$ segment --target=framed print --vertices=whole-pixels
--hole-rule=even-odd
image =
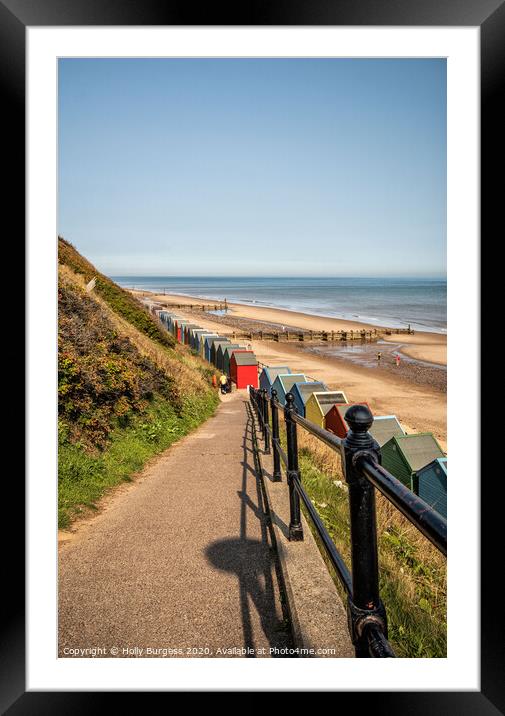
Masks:
[[[335,691],[389,713],[505,713],[500,625],[495,602],[498,486],[480,466],[480,297],[481,248],[499,228],[501,133],[499,81],[504,67],[505,12],[503,2],[389,3],[262,5],[198,13],[153,2],[127,4],[0,0],[0,43],[8,183],[5,205],[25,218],[26,249],[27,385],[26,482],[7,478],[8,505],[26,505],[25,539],[14,539],[6,552],[7,607],[2,638],[2,713],[85,712],[110,694],[164,691]]]

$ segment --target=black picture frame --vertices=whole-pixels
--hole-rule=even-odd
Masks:
[[[479,26],[481,31],[481,232],[483,248],[493,246],[493,237],[499,229],[503,203],[503,115],[500,111],[500,81],[505,75],[505,0],[361,0],[292,0],[288,3],[271,0],[252,0],[248,3],[208,4],[203,8],[160,0],[0,0],[0,84],[2,99],[4,178],[8,179],[4,192],[4,220],[12,215],[11,232],[20,255],[19,260],[24,263],[23,220],[25,213],[25,73],[26,27],[31,26],[157,25],[178,26],[186,25],[393,26]],[[502,543],[500,510],[501,473],[483,465],[482,496],[481,565],[481,692],[448,692],[340,693],[335,695],[335,708],[345,708],[343,702],[352,700],[352,708],[373,708],[376,713],[435,716],[439,714],[505,714],[505,703],[503,646],[505,633],[497,588],[503,559],[495,546]],[[24,541],[21,533],[14,539],[5,539],[3,546],[4,602],[0,648],[1,682],[0,711],[11,715],[56,713],[79,714],[112,704],[118,693],[68,692],[25,692],[25,614]],[[4,507],[24,504],[24,484],[18,469],[16,475],[4,473]],[[129,707],[142,704],[146,708],[147,693],[128,693]],[[10,320],[12,333],[19,334],[19,303]],[[14,404],[23,405],[18,390]],[[494,280],[490,269],[489,284]]]

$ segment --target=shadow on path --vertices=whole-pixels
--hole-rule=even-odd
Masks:
[[[240,503],[240,532],[238,537],[219,540],[209,545],[206,550],[206,555],[210,563],[219,570],[235,573],[239,583],[240,601],[244,646],[254,649],[254,625],[251,610],[252,606],[258,616],[263,631],[271,647],[292,647],[289,627],[285,617],[279,619],[277,606],[279,599],[279,585],[275,583],[277,576],[276,555],[269,538],[268,517],[265,507],[263,490],[254,461],[252,416],[248,404],[243,403],[248,415],[243,441],[242,480],[241,490],[236,492]],[[259,524],[261,539],[247,537],[248,517],[257,521],[254,525],[254,535],[258,533]],[[255,654],[248,654],[249,658],[254,658]]]

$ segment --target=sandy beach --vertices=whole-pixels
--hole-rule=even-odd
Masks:
[[[366,401],[376,415],[395,414],[408,432],[432,432],[446,451],[446,395],[444,391],[429,384],[419,385],[408,378],[406,361],[396,370],[381,366],[367,367],[343,358],[315,352],[313,348],[293,343],[254,340],[248,343],[261,363],[273,365],[289,365],[293,372],[300,372],[309,377],[324,381],[330,388],[343,389],[350,401]],[[318,330],[361,330],[366,324],[316,316],[277,309],[229,303],[228,317],[295,328]],[[412,335],[399,335],[384,336],[384,340],[402,344],[401,353],[414,359],[444,366],[446,362],[446,334],[416,333]],[[230,326],[223,325],[220,318],[207,313],[199,315],[184,309],[176,309],[177,314],[188,318],[202,326],[218,332],[230,332]],[[152,298],[155,302],[168,306],[179,303],[201,305],[210,302],[186,296],[158,295],[138,291],[137,295]]]
[[[281,309],[246,305],[228,302],[229,313],[230,317],[244,318],[267,323],[273,323],[290,328],[297,328],[318,331],[326,331],[374,329],[379,326],[328,317],[322,317]],[[412,335],[401,335],[401,353],[418,360],[425,361],[445,366],[447,362],[447,335],[425,332],[417,332]],[[141,297],[148,295],[158,302],[168,306],[179,303],[190,303],[197,305],[213,303],[212,301],[181,295],[150,294],[145,291],[132,291]],[[399,337],[394,334],[390,336],[384,336],[384,340],[392,342],[399,342]]]

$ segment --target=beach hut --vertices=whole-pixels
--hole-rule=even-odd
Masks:
[[[207,347],[210,353],[210,344],[208,344],[208,341],[213,338],[217,338],[217,334],[210,332],[206,334],[202,334],[200,338],[200,344],[199,351],[201,354],[202,358],[207,359]]]
[[[196,351],[201,354],[202,348],[202,344],[207,336],[212,335],[212,331],[208,329],[202,329],[203,333],[199,331],[195,333],[194,346]]]
[[[226,339],[225,337],[216,334],[210,337],[207,337],[205,343],[205,358],[208,362],[212,363],[212,346],[215,341],[221,341]]]
[[[175,336],[175,325],[177,320],[181,320],[179,316],[177,316],[174,314],[168,314],[167,319],[167,327],[170,332]]]
[[[174,325],[174,334],[176,338],[179,342],[184,342],[184,329],[185,325],[189,322],[181,318],[175,320]]]
[[[315,391],[309,396],[305,406],[305,417],[312,422],[321,427],[326,429],[326,416],[333,406],[340,403],[348,403],[345,393],[342,391],[333,391],[329,390],[322,392]]]
[[[208,329],[204,329],[200,328],[198,329],[194,329],[192,332],[190,344],[191,346],[194,350],[198,350],[199,344],[199,340],[200,336],[206,333],[208,333]]]
[[[434,436],[430,433],[420,433],[405,435],[396,435],[382,446],[382,466],[409,488],[413,491],[415,474],[434,460],[445,457],[444,453]]]
[[[405,432],[395,415],[390,415],[386,416],[374,416],[374,421],[370,431],[370,432],[381,448],[390,439],[395,436],[401,435],[405,435]]]
[[[159,311],[158,312],[158,316],[160,320],[167,329],[168,327],[168,320],[169,316],[168,312],[164,311],[165,310],[161,310]]]
[[[191,331],[200,327],[195,324],[188,323],[184,328],[184,343],[189,345],[190,343]]]
[[[264,366],[261,372],[259,380],[259,385],[260,389],[265,389],[270,397],[271,388],[276,378],[280,374],[289,374],[292,372],[288,366]]]
[[[422,499],[435,509],[445,518],[447,518],[447,457],[435,459],[427,465],[418,470],[413,480],[414,492],[419,495]]]
[[[247,388],[248,385],[258,389],[258,379],[257,360],[255,354],[251,351],[233,351],[230,362],[230,375],[232,380],[236,385],[238,389]]]
[[[303,417],[305,417],[305,406],[311,394],[317,391],[320,392],[327,391],[328,389],[327,385],[322,382],[314,381],[295,382],[291,390],[294,397],[294,405],[297,413]]]
[[[245,351],[248,349],[244,346],[242,346],[233,344],[229,344],[224,346],[223,355],[223,367],[222,369],[225,374],[230,375],[230,362],[232,354],[237,350],[241,351]]]
[[[211,347],[211,360],[212,364],[218,367],[218,355],[217,355],[219,347],[225,344],[230,344],[230,339],[223,337],[219,340],[214,341]]]
[[[297,382],[306,382],[308,378],[303,374],[298,374],[291,373],[287,374],[278,374],[272,385],[271,390],[275,389],[277,392],[277,399],[280,404],[284,406],[285,404],[285,395],[290,392],[293,386]]]
[[[344,416],[349,408],[353,405],[364,405],[369,407],[367,403],[363,402],[364,403],[356,403],[334,404],[327,413],[325,419],[325,425],[326,429],[332,432],[342,439],[346,437],[348,430],[348,426]]]
[[[225,372],[224,367],[224,358],[225,352],[227,348],[232,346],[235,348],[239,348],[239,344],[231,344],[228,340],[228,343],[221,343],[218,345],[216,357],[216,364],[217,368],[223,372]]]

